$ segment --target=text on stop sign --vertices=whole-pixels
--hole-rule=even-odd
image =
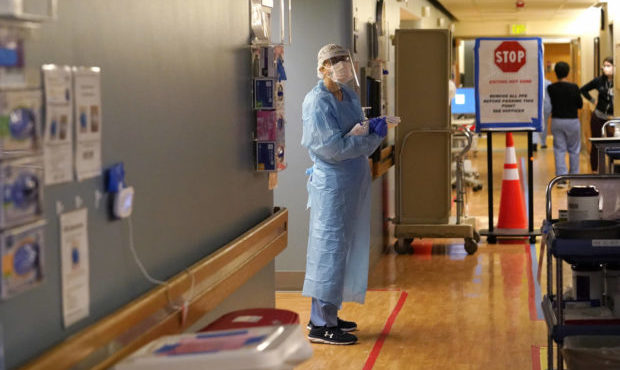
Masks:
[[[522,50],[515,51],[513,50],[504,50],[502,51],[496,51],[495,55],[496,59],[496,63],[514,63],[516,62],[521,63],[525,57],[525,52]]]

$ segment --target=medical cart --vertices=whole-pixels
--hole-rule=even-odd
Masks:
[[[547,262],[546,266],[547,276],[547,293],[543,298],[541,305],[548,330],[548,368],[553,369],[554,342],[561,346],[567,337],[584,336],[620,336],[620,318],[610,318],[606,320],[599,317],[566,320],[567,302],[564,296],[563,267],[564,261],[571,264],[588,263],[596,264],[613,263],[620,263],[620,239],[596,238],[573,238],[557,237],[552,225],[558,221],[552,219],[552,210],[551,193],[552,189],[558,182],[568,180],[616,180],[620,181],[620,175],[565,175],[556,177],[548,184],[546,191],[546,220],[543,226],[547,236]],[[564,365],[562,352],[558,347],[557,356],[557,369],[563,369]],[[552,270],[555,262],[555,274]],[[552,286],[555,278],[555,290]]]
[[[451,183],[451,144],[453,135],[458,133],[451,128],[451,113],[449,107],[448,79],[450,66],[452,37],[450,30],[397,30],[394,41],[396,48],[396,114],[402,119],[395,132],[396,196],[395,236],[397,240],[395,250],[399,253],[412,253],[411,241],[416,237],[449,238],[463,238],[466,251],[470,254],[476,253],[479,236],[475,229],[475,219],[463,217],[463,191],[462,187],[463,157],[471,146],[473,136],[465,129],[457,134],[467,136],[468,144],[458,156],[457,163],[461,176],[457,176],[457,217],[451,219],[452,190]]]

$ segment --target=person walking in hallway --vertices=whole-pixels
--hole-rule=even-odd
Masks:
[[[558,62],[555,66],[554,70],[558,79],[556,83],[551,84],[547,89],[551,102],[552,110],[551,131],[553,135],[553,140],[555,163],[555,171],[556,175],[574,174],[579,173],[580,133],[580,121],[578,118],[578,110],[582,108],[583,104],[579,88],[576,84],[566,81],[571,67],[565,62]],[[565,156],[567,152],[569,156],[569,166],[570,170],[567,169]],[[568,184],[558,184],[558,186],[566,187]]]
[[[613,104],[614,94],[613,84],[614,66],[612,57],[605,57],[602,68],[603,74],[584,85],[580,90],[584,97],[592,103],[597,105],[591,116],[590,126],[591,130],[591,137],[601,137],[601,131],[604,123],[608,120],[613,118],[614,110]],[[598,151],[593,144],[590,153],[590,162],[593,173],[598,170]],[[597,90],[599,97],[595,100],[589,93],[593,90]]]

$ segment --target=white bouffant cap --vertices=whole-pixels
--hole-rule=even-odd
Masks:
[[[317,67],[317,77],[323,80],[324,76],[320,71],[320,68],[326,60],[336,57],[349,56],[348,50],[339,45],[333,44],[327,44],[319,50],[317,58],[318,62]]]

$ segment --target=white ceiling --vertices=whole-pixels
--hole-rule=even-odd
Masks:
[[[516,8],[516,0],[437,0],[461,22],[498,21],[515,21],[542,20],[550,20],[569,19],[574,18],[585,9],[599,2],[598,0],[525,0],[525,7],[520,9]]]

